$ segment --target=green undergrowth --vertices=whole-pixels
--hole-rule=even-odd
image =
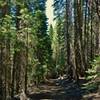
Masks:
[[[88,71],[86,71],[86,75],[87,73],[86,78],[88,80],[94,79],[96,77],[100,76],[100,56],[96,56],[98,57],[95,57],[93,61],[91,63],[91,68],[88,69]]]
[[[85,89],[86,91],[86,93],[92,93],[97,92],[100,84],[100,82],[90,81],[92,82],[89,82],[83,85],[82,89]]]
[[[91,68],[87,70],[89,71],[86,71],[87,77],[86,75],[86,80],[87,80],[89,81],[85,84],[84,85],[82,88],[87,90],[87,92],[94,92],[98,91],[98,89],[100,85],[100,56],[96,57],[95,58],[91,63]]]

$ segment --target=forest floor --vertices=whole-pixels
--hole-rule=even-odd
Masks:
[[[36,86],[31,86],[29,89],[29,93],[28,97],[32,100],[100,100],[100,77],[96,77],[95,79],[87,81],[85,78],[80,78],[79,83],[80,84],[76,84],[76,83],[72,81],[68,81],[67,79],[50,79],[49,82],[48,82],[44,84],[39,85],[38,89]]]

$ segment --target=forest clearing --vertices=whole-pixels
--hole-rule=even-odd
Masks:
[[[100,0],[0,0],[0,100],[100,100]]]

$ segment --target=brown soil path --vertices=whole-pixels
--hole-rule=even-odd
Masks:
[[[59,79],[53,79],[51,80],[46,84],[41,85],[37,88],[35,87],[31,87],[28,97],[32,100],[100,100],[100,96],[98,92],[97,93],[97,89],[92,89],[88,91],[87,88],[82,88],[85,86],[83,85],[89,83],[84,79],[80,79],[79,82],[78,86],[75,82],[72,81],[68,81],[67,79],[60,80],[62,79],[57,80]]]

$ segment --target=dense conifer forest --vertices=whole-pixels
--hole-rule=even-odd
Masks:
[[[0,100],[59,100],[100,100],[100,0],[53,0],[52,9],[53,7],[54,20],[53,20],[55,24],[48,23],[48,19],[46,13],[47,6],[46,5],[47,0],[0,0]]]

